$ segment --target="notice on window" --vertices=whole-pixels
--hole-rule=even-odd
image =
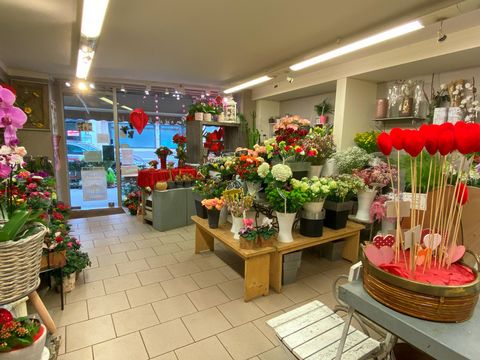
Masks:
[[[123,177],[134,177],[138,176],[138,167],[134,165],[129,165],[123,166],[122,164],[121,169],[121,173]]]
[[[107,189],[106,172],[104,168],[97,167],[93,168],[81,168],[81,177],[83,193],[83,201],[92,201],[107,200]]]
[[[102,155],[101,151],[85,151],[84,154],[84,161],[87,162],[102,162]]]
[[[120,151],[121,155],[121,159],[122,165],[132,165],[134,161],[133,156],[133,150],[131,149],[125,148],[121,148]]]

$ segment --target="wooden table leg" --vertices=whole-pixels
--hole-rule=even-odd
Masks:
[[[195,253],[197,254],[201,252],[202,251],[208,250],[213,251],[214,249],[214,237],[203,230],[200,226],[196,225],[195,246]]]
[[[348,260],[353,263],[357,262],[358,258],[359,250],[360,236],[360,232],[356,233],[346,238],[345,237],[346,243],[342,252],[342,257],[347,260]]]
[[[280,293],[282,288],[282,259],[283,255],[278,252],[275,252],[270,254],[270,286],[278,293]]]
[[[269,291],[269,283],[270,261],[270,254],[263,254],[265,255],[256,256],[245,260],[244,287],[244,300],[248,301],[256,297],[268,295]]]
[[[43,302],[39,296],[36,291],[34,291],[28,295],[29,299],[31,302],[33,306],[38,313],[40,317],[48,331],[52,334],[56,334],[57,330],[56,326],[48,311],[44,305]]]

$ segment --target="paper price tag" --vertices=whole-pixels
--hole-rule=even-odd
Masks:
[[[427,208],[427,198],[426,194],[419,193],[415,194],[415,203],[414,205],[412,193],[404,193],[403,192],[402,197],[404,201],[409,201],[410,203],[410,207],[411,209],[422,210],[426,210]]]

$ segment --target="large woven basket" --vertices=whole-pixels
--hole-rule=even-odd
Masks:
[[[47,230],[45,226],[39,224],[37,232],[35,234],[17,241],[12,241],[0,242],[0,305],[10,303],[27,295],[36,289],[39,285],[40,280],[39,275],[42,251],[43,240]]]
[[[397,276],[384,271],[373,265],[369,261],[365,259],[364,264],[363,282],[365,290],[375,299],[386,306],[405,314],[422,319],[439,322],[460,322],[468,320],[472,315],[478,300],[480,288],[480,281],[478,273],[474,270],[476,277],[475,281],[469,284],[458,286],[441,286],[433,285],[417,282]]]

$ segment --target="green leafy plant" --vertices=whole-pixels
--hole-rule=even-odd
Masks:
[[[322,102],[314,106],[315,112],[316,110],[317,115],[321,116],[323,115],[334,114],[334,106],[330,103],[329,103],[327,99],[324,99]]]
[[[373,130],[372,131],[357,133],[354,139],[355,144],[360,148],[364,150],[369,154],[380,151],[379,150],[377,144],[377,139],[381,132]]]
[[[247,139],[247,148],[252,149],[253,149],[255,145],[260,143],[260,133],[258,129],[256,127],[256,112],[254,111],[253,110],[251,114],[252,118],[252,128],[249,127],[248,122],[244,114],[240,113],[237,115],[240,121],[241,128],[245,135]]]
[[[351,200],[360,190],[365,189],[365,185],[363,181],[358,177],[354,175],[347,174],[343,174],[335,177],[331,178],[334,182],[331,187],[331,193],[327,197],[328,200],[336,202],[342,202]]]
[[[76,249],[68,249],[66,253],[67,262],[63,269],[63,273],[64,277],[65,277],[73,273],[79,272],[85,269],[86,267],[91,266],[91,261],[90,261],[88,253],[80,251]]]
[[[40,323],[36,320],[30,319],[26,317],[22,317],[14,319],[11,313],[5,309],[0,309],[0,353],[4,352],[8,352],[15,349],[26,347],[32,344],[36,335],[40,332]]]

